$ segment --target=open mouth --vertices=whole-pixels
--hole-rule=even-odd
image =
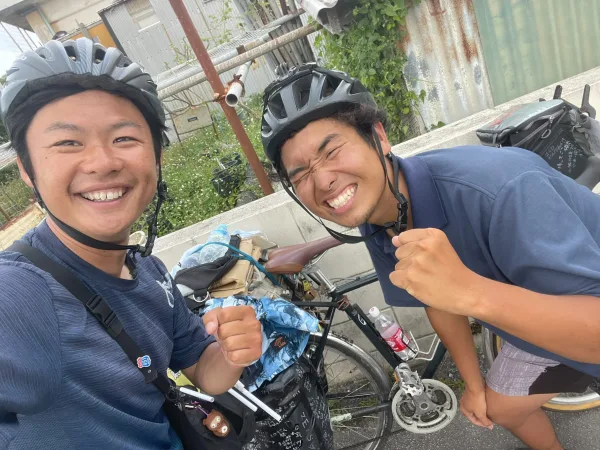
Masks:
[[[354,197],[358,186],[354,184],[347,187],[341,194],[334,198],[326,201],[326,204],[335,210],[342,209],[349,204]]]
[[[114,188],[112,189],[89,192],[78,194],[83,198],[89,201],[96,203],[105,203],[114,202],[119,200],[128,193],[129,189],[127,188]]]

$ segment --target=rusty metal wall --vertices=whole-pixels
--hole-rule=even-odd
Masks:
[[[482,51],[472,0],[423,0],[418,5],[411,8],[406,21],[406,35],[401,44],[408,58],[404,71],[408,87],[418,93],[423,90],[427,93],[424,103],[419,106],[418,122],[422,132],[441,122],[446,124],[456,121],[492,106],[493,102]]]
[[[600,53],[597,46],[600,41],[600,1],[596,0],[475,0],[475,10],[495,104],[503,103],[527,93],[590,69],[600,65]]]

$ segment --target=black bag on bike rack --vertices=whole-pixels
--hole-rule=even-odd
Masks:
[[[254,394],[270,405],[276,412],[282,416],[282,422],[277,423],[262,411],[257,412],[255,417],[256,423],[255,433],[250,442],[244,445],[244,450],[326,450],[333,449],[333,432],[331,427],[328,403],[326,396],[327,390],[327,382],[321,361],[321,366],[318,371],[305,353],[297,362],[275,377],[272,381],[261,386]]]
[[[586,126],[584,122],[590,119],[580,114],[577,108],[561,99],[557,99],[526,105],[505,115],[486,127],[477,130],[476,134],[484,145],[518,147],[530,150],[538,154],[547,161],[549,165],[566,175],[574,179],[580,176],[585,169],[589,157],[593,155],[586,140],[578,130]]]

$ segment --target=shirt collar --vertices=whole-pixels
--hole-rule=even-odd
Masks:
[[[447,219],[434,178],[426,164],[417,156],[411,157],[404,159],[394,156],[398,160],[400,169],[405,179],[407,185],[410,202],[413,226],[415,228],[434,228],[441,229],[446,225]],[[386,232],[381,232],[372,238],[378,246],[383,247],[385,254],[394,253],[396,249]],[[364,228],[372,233],[381,229],[380,226],[372,225],[368,225]]]

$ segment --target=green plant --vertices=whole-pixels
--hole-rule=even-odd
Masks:
[[[247,160],[228,122],[222,113],[214,114],[214,127],[202,129],[181,143],[173,144],[164,151],[163,174],[168,186],[167,200],[163,204],[159,218],[159,235],[164,235],[204,220],[234,208],[241,190],[252,190],[259,198],[264,194],[253,186],[242,185],[225,198],[219,196],[211,182],[213,171],[219,167],[217,159],[224,160],[231,157],[236,153],[242,156],[242,167],[246,168]],[[246,104],[250,111],[240,110],[240,116],[255,148],[262,149],[260,138],[260,111],[261,101],[259,96],[253,96]],[[132,231],[147,230],[147,218],[154,209],[154,202],[141,219],[136,222]],[[265,163],[266,158],[261,150],[258,157]],[[245,176],[244,171],[239,171],[238,176]]]
[[[412,113],[417,103],[422,102],[427,94],[423,90],[419,94],[409,90],[404,79],[403,69],[407,59],[401,48],[400,43],[405,34],[404,28],[410,2],[403,0],[362,0],[353,12],[353,20],[346,32],[340,35],[334,35],[324,30],[316,39],[316,46],[320,48],[322,56],[330,67],[342,70],[360,79],[373,94],[377,102],[388,114],[388,134],[392,143],[396,144],[411,137]]]

